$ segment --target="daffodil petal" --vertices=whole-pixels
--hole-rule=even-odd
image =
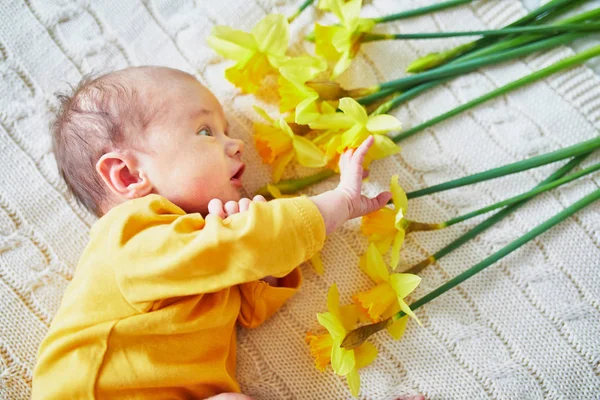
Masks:
[[[306,56],[299,57],[291,57],[289,58],[279,65],[279,72],[288,80],[302,84],[309,80],[313,79],[327,68],[327,63],[323,60],[319,58]]]
[[[318,56],[322,57],[326,60],[333,61],[337,61],[340,57],[341,54],[338,52],[332,43],[333,37],[337,31],[344,28],[332,26],[324,26],[319,24],[315,24],[315,51]]]
[[[258,48],[261,52],[274,56],[283,56],[287,50],[289,39],[289,24],[286,18],[280,14],[269,14],[255,25],[252,29],[252,33],[257,42]]]
[[[350,67],[352,60],[352,58],[349,51],[345,51],[341,56],[335,65],[333,70],[332,73],[332,78],[336,78],[338,77]]]
[[[355,124],[352,119],[345,115],[340,113],[333,113],[331,114],[318,114],[318,118],[310,122],[309,125],[311,129],[322,129],[337,130],[346,129],[351,127]]]
[[[318,168],[322,167],[326,165],[325,154],[313,143],[307,139],[303,137],[295,135],[293,139],[293,143],[296,154],[296,158],[301,165],[308,167],[314,168]]]
[[[294,156],[294,151],[289,151],[281,156],[273,162],[273,182],[275,183],[279,182],[284,171],[286,166],[290,163]]]
[[[324,265],[323,263],[319,252],[316,252],[311,259],[311,263],[315,271],[318,275],[323,275],[324,273]]]
[[[392,175],[390,185],[390,190],[392,193],[392,198],[396,211],[402,210],[404,215],[408,211],[408,200],[406,195],[404,191],[398,183],[398,175]]]
[[[332,349],[331,362],[332,368],[336,374],[344,376],[351,372],[355,366],[355,362],[354,351],[345,349],[340,346],[340,342],[336,342],[335,337]]]
[[[353,369],[347,374],[346,375],[347,382],[351,393],[353,397],[358,397],[360,390],[360,377],[357,370]]]
[[[388,136],[378,134],[374,136],[374,143],[367,153],[366,158],[373,160],[378,160],[383,159],[389,156],[397,153],[401,150],[399,146],[394,143]]]
[[[395,340],[399,340],[403,335],[406,329],[406,327],[408,320],[408,316],[405,316],[394,322],[393,324],[386,328],[387,330],[390,334]]]
[[[342,21],[347,28],[352,31],[357,30],[359,21],[359,16],[362,5],[362,0],[350,0],[346,1],[342,8],[343,16]]]
[[[331,334],[333,339],[341,343],[346,334],[346,330],[342,324],[336,316],[330,312],[325,313],[318,313],[317,316],[318,322]]]
[[[399,120],[393,116],[383,114],[385,115],[380,115],[369,117],[366,125],[367,129],[372,133],[377,134],[384,134],[388,132],[401,129],[401,124]]]
[[[267,184],[267,190],[271,196],[275,199],[283,198],[283,196],[280,190],[276,186],[271,184]]]
[[[274,126],[277,128],[288,137],[293,140],[295,136],[292,130],[284,118],[279,118],[279,119],[275,121]]]
[[[272,124],[274,121],[268,114],[265,110],[255,105],[254,104],[253,108],[260,116],[268,122]]]
[[[206,40],[210,47],[223,57],[240,62],[246,60],[251,57],[258,47],[255,39],[251,34],[243,31],[232,29],[231,27],[218,25],[218,26],[213,27],[211,34]]]
[[[382,257],[374,243],[370,243],[367,251],[364,266],[363,272],[368,276],[376,283],[387,282],[389,279],[389,273],[387,267],[384,262]]]
[[[341,148],[355,148],[359,147],[362,142],[367,139],[369,135],[362,125],[357,123],[355,124],[349,129],[342,134],[341,139]]]
[[[336,317],[339,317],[339,306],[340,308],[339,299],[339,292],[336,284],[334,283],[328,288],[327,303],[327,307],[328,311]]]
[[[365,342],[354,350],[355,354],[356,365],[356,369],[362,368],[368,365],[374,361],[378,353],[377,349],[374,345],[369,342]]]
[[[417,288],[421,281],[421,278],[417,275],[405,273],[395,273],[390,276],[389,282],[398,296],[402,298],[406,297],[409,294]]]
[[[398,298],[398,302],[402,311],[407,315],[410,316],[416,320],[419,325],[423,325],[422,324],[419,319],[418,319],[414,313],[406,303],[400,298]]]
[[[364,125],[368,122],[368,117],[365,108],[352,98],[348,97],[343,97],[345,98],[340,99],[338,108],[344,112],[344,114],[352,118],[356,122]]]
[[[398,266],[400,258],[400,251],[402,247],[405,237],[405,233],[404,229],[400,229],[395,235],[390,257],[391,267],[394,271]]]
[[[306,98],[297,105],[295,111],[295,123],[303,125],[308,125],[319,118],[320,114],[317,105],[317,100],[320,98],[316,92],[311,96]],[[318,129],[316,128],[311,128],[312,129]]]

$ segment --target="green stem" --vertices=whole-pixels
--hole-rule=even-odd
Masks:
[[[545,35],[535,34],[528,34],[519,36],[493,44],[484,48],[472,52],[460,58],[459,62],[476,58],[482,57],[532,42],[546,37]],[[600,16],[600,7],[552,23],[550,26],[561,26],[573,24],[580,24],[586,21],[592,21],[597,20]]]
[[[520,172],[568,158],[593,151],[600,148],[600,135],[598,137],[552,152],[533,157],[513,163],[443,183],[419,190],[407,193],[409,199],[419,197],[480,182]]]
[[[507,207],[483,221],[467,232],[452,242],[424,260],[415,265],[406,272],[408,273],[417,274],[425,268],[463,245],[473,238],[491,227],[529,201],[528,199]],[[587,153],[574,158],[535,187],[539,187],[560,178],[569,172],[592,153]]]
[[[405,91],[425,82],[435,82],[439,84],[441,79],[449,79],[461,74],[473,71],[481,67],[506,61],[539,51],[565,44],[579,37],[584,34],[578,33],[567,33],[544,40],[489,56],[474,59],[464,62],[456,63],[452,63],[434,70],[425,72],[386,82],[372,87],[373,94],[357,99],[359,103],[365,105],[370,104],[396,91]]]
[[[322,171],[313,175],[301,178],[282,181],[276,184],[271,184],[279,189],[282,194],[291,194],[296,193],[304,188],[309,186],[320,182],[325,180],[330,177],[337,174],[333,171],[328,169]],[[257,190],[256,195],[262,195],[266,197],[272,197],[266,186]]]
[[[454,65],[461,62],[480,58],[528,43],[545,37],[543,35],[522,35],[512,39],[502,41],[458,58],[450,62],[449,65]],[[372,114],[375,115],[384,114],[388,112],[399,105],[425,91],[449,80],[451,78],[446,78],[429,82],[422,84],[403,92],[402,94],[380,105]],[[556,22],[555,24],[559,25],[573,23],[580,23],[587,20],[594,20],[600,18],[600,8],[597,8]],[[387,89],[380,93],[378,92],[358,99],[359,103],[367,105],[387,96],[395,91],[391,89]],[[412,73],[417,71],[408,71]]]
[[[589,59],[600,55],[600,46],[596,46],[587,50],[568,58],[562,60],[550,66],[526,76],[520,79],[498,88],[493,91],[453,109],[447,112],[421,124],[392,137],[392,140],[396,143],[440,122],[452,117],[468,109],[523,86],[544,78],[554,73],[562,70],[582,63]]]
[[[475,70],[488,65],[497,64],[509,60],[570,42],[576,38],[581,37],[584,33],[567,33],[561,35],[513,49],[483,58],[479,58],[456,64],[449,65],[429,71],[383,83],[378,86],[383,89],[392,88],[397,90],[401,90],[415,85],[421,83],[446,77],[454,76]]]
[[[288,18],[288,23],[290,23],[294,21],[303,11],[305,9],[315,1],[313,0],[305,0],[300,6],[294,14]]]
[[[600,199],[600,189],[597,189],[581,199],[523,235],[503,248],[467,270],[453,278],[410,305],[411,310],[415,310],[431,301],[470,278],[514,251],[566,219],[570,217],[582,209]],[[368,325],[349,332],[346,336],[341,345],[343,347],[347,349],[355,348],[376,331]],[[378,328],[382,329],[406,315],[404,312],[400,311],[387,320],[376,324]],[[362,335],[361,330],[367,333]]]
[[[452,7],[472,2],[474,0],[450,0],[442,2],[436,4],[411,10],[401,12],[372,19],[376,24],[381,23],[389,22],[413,17],[422,15]]]
[[[512,205],[531,198],[562,185],[568,183],[581,177],[594,172],[600,170],[600,163],[599,163],[592,166],[549,183],[537,187],[529,191],[480,209],[449,220],[442,223],[445,228],[472,218],[506,206]]]
[[[586,23],[582,24],[541,25],[537,26],[532,26],[505,28],[497,30],[456,31],[442,32],[414,33],[395,34],[367,33],[364,37],[363,42],[368,42],[386,40],[426,39],[468,36],[505,36],[509,34],[535,33],[554,34],[568,32],[596,32],[600,30],[600,24],[596,23]]]
[[[495,38],[486,37],[476,40],[476,41],[460,45],[452,49],[438,53],[431,53],[416,60],[408,66],[407,72],[422,72],[439,66],[447,63],[470,52],[486,48],[498,40]],[[550,16],[563,11],[573,6],[587,0],[553,0],[533,11],[521,18],[505,27],[507,28],[526,25],[535,20],[540,21]]]

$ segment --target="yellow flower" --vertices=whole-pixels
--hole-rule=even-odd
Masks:
[[[357,53],[364,37],[372,29],[375,24],[371,19],[362,19],[359,15],[362,4],[362,0],[352,0],[348,1],[340,0],[327,0],[320,4],[321,8],[329,10],[337,16],[340,21],[340,25],[330,26],[315,25],[315,33],[316,53],[335,64],[334,65],[332,77],[337,77],[349,67],[352,59]]]
[[[330,288],[328,294],[328,312],[317,314],[318,321],[329,333],[322,335],[307,334],[306,340],[310,347],[311,354],[315,360],[315,366],[323,372],[327,364],[331,363],[333,369],[336,374],[346,377],[350,389],[353,396],[357,397],[360,389],[360,379],[358,373],[359,369],[371,363],[376,358],[377,350],[372,344],[366,342],[354,350],[347,350],[341,347],[341,343],[349,330],[353,329],[357,322],[358,316],[354,307],[339,307],[339,293],[334,283]]]
[[[361,228],[363,235],[368,236],[371,243],[375,244],[379,252],[385,254],[392,245],[391,262],[392,270],[398,267],[400,250],[404,241],[405,232],[408,222],[403,218],[408,208],[408,200],[404,192],[398,183],[398,174],[391,177],[390,189],[394,206],[394,210],[386,207],[362,217]]]
[[[276,73],[280,63],[284,62],[289,40],[289,25],[286,18],[279,14],[270,14],[257,23],[252,29],[250,33],[233,29],[227,26],[215,26],[211,34],[207,39],[208,44],[223,57],[234,60],[236,64],[225,71],[226,78],[245,93],[254,93],[260,88],[263,80],[267,75]]]
[[[381,255],[374,244],[370,243],[367,253],[361,259],[360,267],[371,279],[377,285],[368,291],[361,292],[353,296],[353,300],[370,319],[374,323],[390,317],[394,314],[401,310],[413,318],[420,323],[416,316],[403,299],[409,294],[419,285],[421,278],[416,275],[411,274],[399,273],[389,274],[388,269]],[[407,317],[403,317],[387,328],[389,333],[397,340],[401,337],[406,327]]]
[[[322,167],[326,165],[324,155],[318,147],[306,138],[294,134],[287,122],[282,117],[275,121],[267,115],[262,109],[255,107],[255,109],[261,116],[267,120],[270,124],[258,123],[254,123],[254,140],[258,151],[264,163],[273,164],[273,182],[276,183],[280,180],[286,166],[295,158],[299,164],[309,167],[316,168]]]
[[[400,151],[400,147],[395,144],[390,138],[385,135],[388,131],[401,129],[401,124],[395,117],[388,115],[369,116],[363,106],[350,97],[340,99],[338,107],[343,113],[328,113],[319,115],[313,122],[309,123],[310,129],[323,129],[335,131],[343,131],[339,140],[336,150],[339,155],[349,148],[356,148],[371,135],[374,135],[375,140],[374,144],[367,154],[364,166],[367,168],[371,161],[381,159],[396,153]]]
[[[288,111],[295,110],[298,105],[304,101],[310,98],[310,102],[316,101],[319,97],[318,93],[314,90],[306,85],[307,81],[314,79],[317,75],[325,70],[327,66],[323,60],[313,57],[304,56],[287,59],[281,63],[279,69],[280,75],[278,79],[278,89],[281,101],[280,104],[280,112],[284,113]]]

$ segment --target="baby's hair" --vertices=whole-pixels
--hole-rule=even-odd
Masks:
[[[75,88],[71,87],[72,94],[58,93],[59,109],[51,126],[54,152],[58,168],[68,187],[80,203],[97,216],[101,216],[103,204],[109,194],[108,189],[96,170],[96,163],[103,154],[122,147],[132,134],[140,134],[152,120],[152,114],[140,104],[138,93],[126,79],[120,79],[121,71],[111,73],[95,77],[91,75],[85,76]]]

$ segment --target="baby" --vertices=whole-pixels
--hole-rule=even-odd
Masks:
[[[228,124],[221,106],[213,94],[188,73],[163,67],[137,67],[114,72],[96,79],[82,82],[71,97],[61,96],[62,105],[53,128],[56,160],[66,182],[80,202],[100,217],[91,230],[90,239],[48,333],[40,347],[33,380],[33,399],[172,399],[203,398],[222,393],[240,391],[236,378],[236,323],[249,328],[259,326],[285,303],[301,285],[299,266],[323,247],[325,236],[347,221],[382,208],[392,196],[386,191],[371,199],[361,195],[364,156],[373,142],[372,136],[357,149],[345,151],[340,160],[341,180],[337,188],[316,196],[266,201],[263,197],[241,198],[244,143],[228,136]]]

